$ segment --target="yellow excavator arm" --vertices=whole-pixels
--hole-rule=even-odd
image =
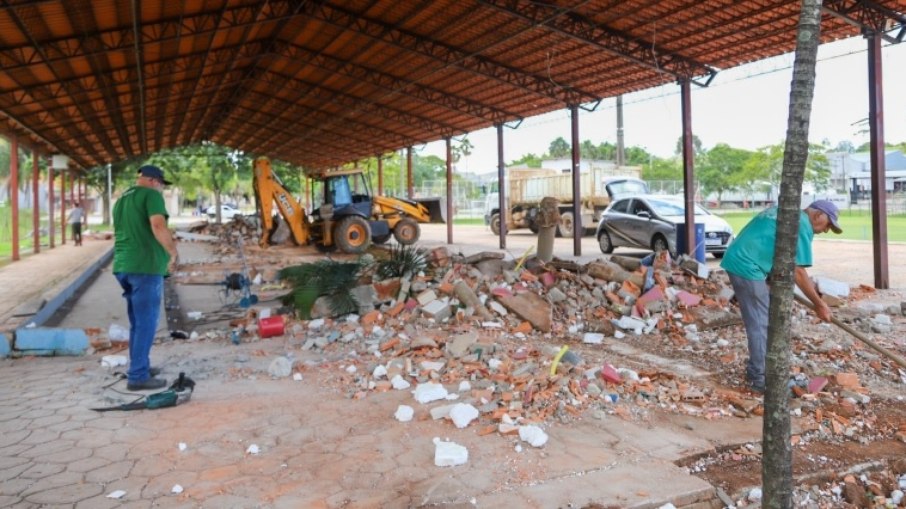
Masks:
[[[258,204],[262,230],[260,244],[263,248],[268,245],[273,224],[273,208],[275,203],[277,208],[289,227],[297,244],[306,246],[310,237],[310,224],[304,210],[286,189],[278,177],[272,170],[269,159],[260,156],[254,162],[253,185]]]

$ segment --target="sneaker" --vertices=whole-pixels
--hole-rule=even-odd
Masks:
[[[150,377],[157,377],[162,371],[162,369],[158,367],[150,367],[149,369],[149,373]]]
[[[162,388],[167,386],[167,379],[155,378],[152,377],[140,382],[131,382],[127,383],[127,390],[134,391],[153,390]]]
[[[760,394],[764,394],[765,390],[765,385],[761,384],[753,383],[749,383],[747,387],[752,392]]]

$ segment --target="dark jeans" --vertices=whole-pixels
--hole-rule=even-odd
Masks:
[[[163,276],[157,275],[120,273],[115,276],[123,290],[123,295],[127,302],[127,310],[130,326],[129,346],[130,366],[127,374],[128,382],[134,383],[142,382],[150,378],[150,352],[158,325],[162,295]]]
[[[75,245],[82,245],[82,236],[81,232],[82,228],[82,224],[80,223],[72,223],[71,226],[72,235]]]

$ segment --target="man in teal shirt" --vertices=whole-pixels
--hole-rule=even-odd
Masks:
[[[161,191],[164,185],[170,184],[164,177],[163,171],[156,166],[146,165],[139,169],[136,185],[125,191],[116,203],[113,212],[115,235],[113,272],[123,290],[127,303],[127,311],[130,323],[129,349],[130,365],[127,375],[127,390],[151,390],[165,387],[168,382],[164,379],[154,377],[158,373],[150,367],[150,352],[158,325],[162,295],[163,277],[174,270],[177,260],[176,246],[166,223],[168,217]]]
[[[757,392],[765,392],[765,365],[769,318],[769,288],[766,280],[772,269],[777,229],[777,207],[771,207],[761,212],[747,224],[727,250],[720,267],[727,271],[739,304],[748,340],[749,357],[746,368],[746,377],[750,388]],[[797,285],[814,305],[817,316],[826,322],[831,320],[831,310],[818,294],[806,270],[812,263],[812,241],[814,236],[831,230],[838,234],[842,232],[838,222],[838,209],[834,203],[824,200],[817,200],[801,212],[797,241],[795,279]]]

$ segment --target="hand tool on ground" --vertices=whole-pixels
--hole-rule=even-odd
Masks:
[[[133,402],[109,407],[91,409],[99,412],[114,411],[124,411],[148,409],[156,409],[176,406],[185,403],[189,401],[196,384],[192,379],[186,376],[184,372],[180,372],[178,379],[172,384],[168,390],[144,396]]]
[[[847,332],[874,350],[880,353],[896,363],[901,367],[906,369],[906,360],[905,360],[892,352],[879,345],[849,325],[832,316],[830,321],[838,327]],[[807,298],[798,294],[794,294],[796,301],[808,308],[810,310],[814,311],[814,306]]]

